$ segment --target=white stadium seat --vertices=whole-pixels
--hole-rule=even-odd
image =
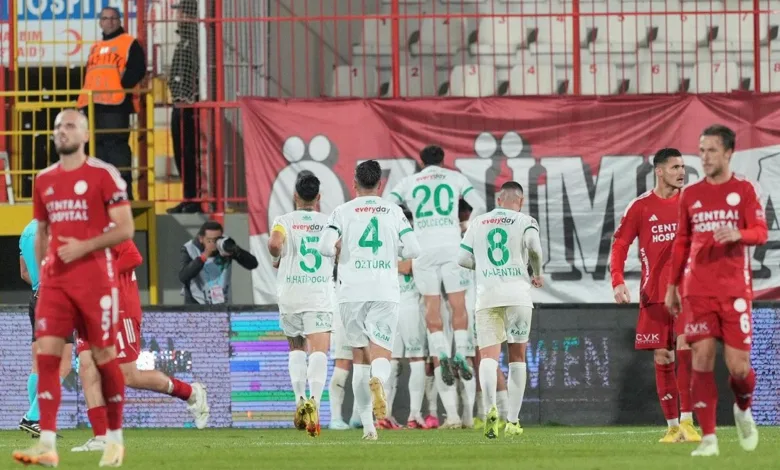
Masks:
[[[661,93],[675,93],[679,91],[680,87],[680,75],[678,65],[672,63],[668,64],[661,60],[659,63],[641,63],[637,65],[636,73],[629,78],[630,81],[629,92],[644,94]]]
[[[648,15],[649,26],[657,30],[657,34],[650,47],[657,52],[685,52],[694,51],[701,45],[706,45],[709,37],[712,20],[707,14],[694,15],[681,13],[664,15],[658,14]]]
[[[615,71],[615,67],[607,63],[582,63],[580,90],[581,95],[603,95],[618,94],[622,80],[622,76]],[[571,83],[569,87],[569,93],[574,92]]]
[[[639,31],[636,15],[624,15],[619,13],[612,12],[604,16],[594,16],[593,26],[596,30],[596,35],[595,40],[591,45],[591,50],[596,53],[622,53],[628,51],[633,51],[637,49],[637,45],[644,39],[645,33]]]
[[[532,44],[532,50],[537,54],[571,54],[573,47],[573,29],[572,18],[569,14],[564,16],[534,18],[533,26],[537,31],[536,41]]]
[[[688,92],[693,93],[730,92],[740,88],[740,78],[737,65],[732,62],[699,62],[693,66],[693,70],[689,77],[689,81]]]
[[[491,96],[495,94],[496,88],[496,72],[494,67],[483,65],[460,65],[454,67],[450,75],[450,87],[449,92],[451,96],[466,97],[470,97]]]
[[[753,51],[755,35],[754,24],[754,14],[742,13],[740,14],[731,14],[719,15],[717,23],[717,35],[712,44],[712,51],[719,52],[727,51],[731,52],[742,51]],[[769,31],[769,17],[766,15],[759,15],[759,40],[763,43],[767,42]]]
[[[412,52],[416,54],[433,55],[452,55],[461,49],[467,47],[470,35],[475,28],[476,20],[464,18],[424,18],[420,28],[419,43],[414,45]]]
[[[392,55],[392,21],[388,19],[365,19],[363,22],[363,29],[359,43],[353,46],[353,53],[357,55]],[[402,47],[407,43],[402,31],[399,39]]]
[[[424,65],[410,65],[406,66],[401,66],[399,70],[399,89],[401,97],[410,98],[429,96],[436,96],[439,85],[439,82],[435,68]],[[391,96],[393,83],[392,76],[389,82],[389,96]]]
[[[332,76],[331,97],[377,97],[379,93],[378,75],[376,69],[364,66],[359,67],[346,65],[335,67]]]
[[[508,95],[548,95],[557,93],[557,81],[555,72],[555,68],[551,65],[540,65],[532,64],[530,65],[516,65],[510,71]]]
[[[780,92],[780,58],[775,58],[761,64],[761,75],[760,92]],[[752,89],[755,90],[755,83],[752,84]]]

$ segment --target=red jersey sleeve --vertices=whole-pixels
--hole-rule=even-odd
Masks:
[[[633,200],[626,210],[617,229],[614,234],[614,239],[610,259],[610,269],[613,287],[624,283],[624,274],[625,264],[630,246],[639,234],[639,214],[641,211],[641,205]]]
[[[116,261],[116,267],[120,275],[131,272],[142,264],[143,258],[132,240],[126,240],[113,248],[112,251]]]
[[[688,212],[688,204],[685,190],[682,191],[679,201],[679,212],[677,230],[673,247],[669,281],[670,285],[679,286],[682,280],[686,263],[690,252],[691,239],[690,218]]]
[[[104,171],[101,173],[100,180],[101,196],[107,208],[122,204],[129,203],[126,182],[122,179],[118,170],[113,166],[108,164],[100,165]]]
[[[744,212],[747,227],[740,230],[742,244],[752,246],[766,243],[768,236],[768,227],[766,221],[765,210],[761,203],[759,193],[755,185],[751,182],[747,182],[748,189],[744,193]]]
[[[33,194],[33,214],[34,218],[40,222],[48,222],[48,212],[45,204],[41,196],[42,184],[37,177],[35,187]]]

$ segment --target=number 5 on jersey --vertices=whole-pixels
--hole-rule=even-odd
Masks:
[[[322,266],[322,257],[320,253],[316,248],[316,246],[319,241],[320,237],[314,236],[304,236],[301,240],[299,252],[303,259],[300,261],[299,266],[304,272],[310,273],[314,273]],[[306,262],[309,255],[313,256],[313,266],[311,266]],[[310,244],[314,246],[311,247],[307,246]]]

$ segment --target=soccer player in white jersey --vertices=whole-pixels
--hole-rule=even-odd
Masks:
[[[327,257],[336,256],[336,244],[341,241],[338,263],[339,284],[337,292],[341,318],[348,343],[353,347],[353,393],[361,413],[365,440],[377,440],[377,435],[371,411],[380,421],[387,416],[386,385],[391,372],[390,358],[398,324],[400,294],[399,290],[397,258],[415,259],[420,250],[417,239],[400,207],[383,200],[378,194],[381,184],[382,171],[378,161],[368,160],[358,165],[355,172],[354,188],[357,195],[355,199],[339,206],[331,214],[319,245],[320,252]]]
[[[322,256],[316,248],[327,222],[327,216],[314,210],[320,198],[320,180],[309,172],[300,176],[296,182],[294,198],[295,210],[275,219],[267,247],[278,265],[277,292],[280,315],[280,326],[287,337],[290,348],[288,367],[297,405],[294,422],[297,429],[306,429],[310,436],[315,437],[320,434],[319,407],[327,375],[327,353],[329,349],[333,314],[332,259]],[[310,396],[306,400],[306,385],[308,380]],[[309,352],[307,365],[307,342]]]
[[[526,349],[530,331],[533,305],[529,287],[542,287],[541,267],[542,253],[538,224],[535,219],[520,212],[524,200],[522,186],[511,180],[503,185],[497,199],[497,208],[473,220],[463,239],[459,261],[460,266],[476,270],[476,321],[477,339],[481,357],[479,377],[488,410],[484,429],[485,437],[497,438],[499,417],[496,405],[497,371],[502,342],[508,341],[509,361],[509,405],[505,435],[510,436],[522,434],[523,430],[518,421],[527,378]],[[528,265],[530,260],[533,276],[529,279]]]
[[[421,151],[420,157],[424,167],[420,172],[405,178],[392,190],[391,196],[397,203],[407,205],[414,217],[415,231],[421,244],[422,254],[412,262],[416,284],[425,301],[427,327],[431,334],[429,348],[433,357],[439,359],[439,366],[436,370],[436,381],[443,404],[458,402],[454,386],[456,368],[460,378],[469,379],[473,376],[473,370],[466,360],[465,355],[469,340],[467,312],[465,304],[465,289],[460,282],[460,268],[456,263],[461,234],[458,212],[458,202],[461,197],[473,207],[473,216],[485,212],[485,202],[477,195],[468,179],[460,173],[442,167],[444,152],[439,146],[428,146]],[[442,282],[453,312],[452,324],[455,342],[456,356],[451,360],[451,351],[444,333],[440,307]]]

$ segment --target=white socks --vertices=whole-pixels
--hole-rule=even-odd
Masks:
[[[410,374],[408,386],[409,387],[410,407],[409,420],[418,419],[422,420],[422,414],[421,412],[423,397],[425,389],[425,363],[422,361],[410,361]]]
[[[426,375],[425,378],[425,394],[428,404],[428,414],[438,418],[438,388],[435,382],[435,377]]]
[[[48,448],[52,449],[56,449],[56,432],[52,431],[48,431],[42,430],[39,437],[40,443]]]
[[[505,390],[496,392],[496,402],[498,411],[500,417],[506,417],[508,414],[508,394],[507,390]],[[497,371],[497,373],[503,373],[501,372]]]
[[[392,415],[393,404],[397,389],[397,380],[399,368],[399,362],[397,359],[393,359],[390,361],[391,371],[385,388],[387,392],[386,396],[387,404],[387,411],[388,415]]]
[[[462,400],[463,405],[462,418],[463,422],[468,424],[473,422],[473,418],[474,406],[476,398],[476,381],[472,376],[472,379],[467,381],[461,378],[460,381],[463,387]]]
[[[446,336],[443,331],[432,332],[429,336],[431,353],[433,357],[439,358],[442,356],[449,358],[451,355],[451,348],[449,345],[448,340]]]
[[[458,403],[457,390],[455,385],[449,386],[445,384],[442,378],[442,372],[440,367],[435,367],[434,374],[440,397],[446,413],[449,420],[453,420],[459,416],[458,411]]]
[[[345,396],[345,389],[346,383],[349,373],[349,371],[339,368],[334,368],[329,386],[329,390],[331,413],[331,421],[339,420],[343,421],[343,412],[342,408]]]
[[[371,404],[371,394],[369,386],[369,381],[371,374],[371,366],[360,364],[353,364],[353,372],[352,385],[354,398],[359,416],[363,425],[364,434],[376,431],[373,419],[373,410]]]
[[[455,352],[465,358],[469,355],[469,349],[470,344],[469,337],[469,330],[455,330],[454,332]]]
[[[305,399],[306,395],[307,367],[306,353],[300,350],[294,350],[289,352],[288,367],[293,390],[295,394],[295,402],[297,403],[301,397]]]
[[[687,421],[685,420],[691,421],[693,420],[693,416],[692,412],[682,412],[680,415],[680,421]]]
[[[527,368],[525,362],[513,362],[509,364],[508,389],[508,394],[509,402],[506,420],[517,424],[523,400],[527,377]]]
[[[484,420],[485,416],[485,407],[484,405],[482,391],[476,391],[475,399],[476,409],[476,413],[475,411],[477,417]]]
[[[497,404],[497,375],[498,363],[494,359],[488,358],[482,358],[479,367],[479,378],[483,396],[483,404],[485,410],[489,410]]]
[[[315,399],[318,406],[321,402],[321,399],[327,376],[327,357],[325,353],[317,351],[312,353],[308,359],[307,379],[308,379],[310,393],[310,397]]]
[[[389,394],[388,386],[389,378],[391,373],[391,369],[390,360],[383,358],[378,358],[371,361],[370,371],[371,369],[370,376],[371,378],[375,377],[379,379],[383,386],[385,392],[386,398]]]

